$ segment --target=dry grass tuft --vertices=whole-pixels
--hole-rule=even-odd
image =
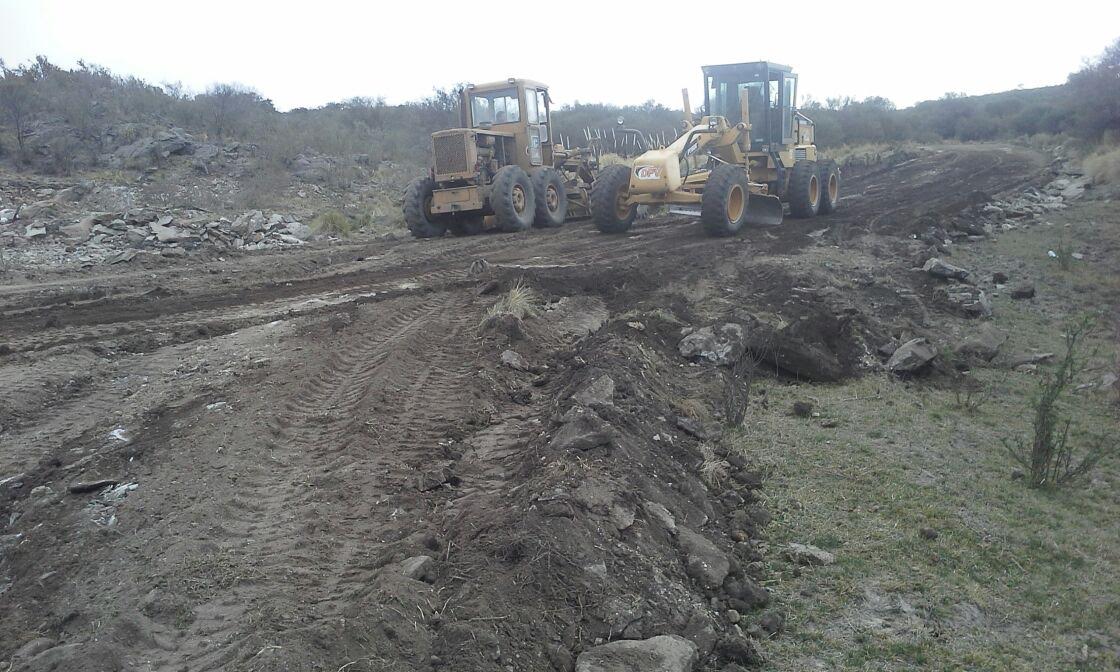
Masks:
[[[703,461],[700,467],[700,475],[702,479],[710,488],[717,489],[725,482],[729,475],[730,464],[718,456],[710,446],[703,444],[699,448]]]
[[[353,222],[344,214],[336,210],[328,210],[315,217],[311,224],[312,228],[316,233],[344,237],[350,236],[354,230]]]
[[[537,293],[522,280],[518,280],[516,284],[493,305],[487,312],[483,321],[503,315],[512,315],[520,319],[536,317],[540,312],[540,299]]]

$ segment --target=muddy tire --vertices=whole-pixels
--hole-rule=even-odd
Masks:
[[[566,190],[563,178],[555,168],[543,168],[532,174],[532,179],[535,196],[536,206],[535,218],[533,224],[537,227],[559,227],[565,222],[568,206]]]
[[[447,226],[452,235],[457,237],[478,235],[483,232],[483,216],[465,215],[467,216],[455,216]]]
[[[490,205],[494,212],[499,230],[506,232],[524,231],[532,225],[535,214],[535,198],[532,182],[528,174],[520,166],[510,165],[500,169],[494,177],[490,198]]]
[[[414,179],[406,188],[403,203],[403,211],[405,220],[409,230],[415,238],[430,238],[443,236],[446,231],[446,225],[440,216],[431,213],[431,202],[435,184],[433,179],[428,177]]]
[[[742,227],[746,219],[749,194],[747,172],[742,167],[726,164],[720,164],[713,169],[706,184],[701,200],[701,223],[706,233],[711,236],[728,236],[736,234]]]
[[[819,210],[819,214],[828,214],[834,211],[839,205],[840,174],[836,161],[830,159],[817,162],[818,166],[818,172],[821,188],[821,196]]]
[[[788,199],[792,216],[798,218],[809,218],[818,214],[821,201],[821,184],[816,161],[797,161],[794,166],[789,180]]]
[[[606,233],[619,233],[627,231],[632,225],[637,213],[637,207],[633,205],[626,207],[623,202],[627,196],[630,180],[630,168],[625,165],[612,165],[603,169],[595,180],[591,187],[590,206],[592,219],[599,231]]]

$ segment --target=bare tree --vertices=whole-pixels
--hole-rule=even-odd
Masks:
[[[7,123],[11,125],[15,132],[21,162],[25,155],[25,143],[29,134],[35,105],[35,95],[32,71],[24,67],[9,70],[0,60],[0,108]]]

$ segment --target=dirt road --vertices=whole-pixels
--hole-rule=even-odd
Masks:
[[[702,325],[735,312],[798,314],[793,298],[826,247],[851,255],[852,267],[831,271],[852,278],[867,272],[923,291],[902,251],[924,217],[949,217],[988,195],[1016,190],[1043,179],[1042,157],[1010,147],[937,147],[898,165],[846,176],[842,210],[826,218],[794,221],[729,240],[705,239],[695,224],[666,218],[639,222],[629,237],[605,237],[585,223],[520,235],[336,245],[202,262],[187,260],[140,268],[114,266],[34,278],[10,278],[0,291],[0,659],[22,670],[548,670],[602,640],[682,633],[701,646],[701,670],[750,657],[727,643],[727,626],[708,605],[714,594],[689,564],[709,546],[729,549],[732,512],[759,485],[747,474],[725,490],[696,476],[698,435],[673,424],[674,400],[697,399],[716,409],[730,377],[673,358],[681,325]],[[479,326],[498,293],[521,277],[548,301],[540,318],[525,320],[525,337]],[[607,375],[612,393],[592,403],[597,420],[575,417],[571,396]],[[655,524],[660,511],[709,540],[694,543]],[[590,449],[565,450],[556,437],[577,431],[592,437]],[[509,347],[522,355],[527,371],[501,364],[498,354]]]

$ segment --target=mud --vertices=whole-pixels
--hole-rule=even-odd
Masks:
[[[923,217],[959,217],[974,190],[995,196],[1044,179],[1044,159],[1025,150],[980,146],[936,148],[894,168],[845,175],[843,208],[833,215],[715,241],[684,219],[642,220],[628,237],[603,237],[585,223],[515,235],[319,245],[284,252],[4,278],[0,293],[0,658],[17,670],[553,670],[599,643],[677,633],[697,644],[702,671],[755,662],[750,638],[769,622],[759,560],[766,549],[761,475],[719,448],[719,430],[750,397],[747,376],[835,380],[881,365],[880,344],[928,329],[935,286],[911,264]],[[733,368],[687,363],[676,351],[682,328],[730,321],[748,324],[750,358]],[[544,310],[514,332],[479,329],[495,294],[521,281],[541,294]],[[530,366],[523,372],[500,363],[502,350],[514,349]],[[102,479],[114,483],[87,493],[70,488]]]

